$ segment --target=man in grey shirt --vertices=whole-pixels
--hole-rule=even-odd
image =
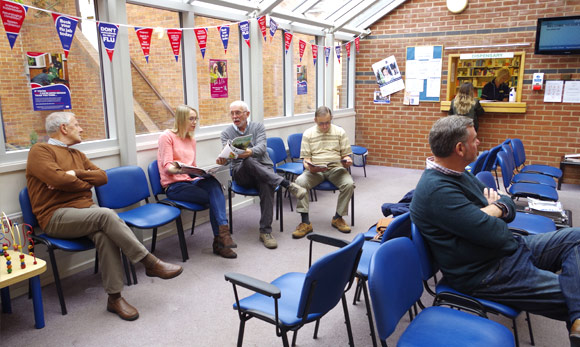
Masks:
[[[234,101],[230,106],[230,114],[233,124],[222,131],[221,136],[222,147],[226,145],[228,141],[240,136],[252,135],[252,139],[249,147],[235,159],[231,160],[232,176],[236,183],[244,187],[253,187],[259,190],[261,214],[260,225],[260,234],[259,238],[266,248],[273,249],[277,247],[277,242],[271,234],[272,230],[274,193],[277,186],[282,186],[298,199],[302,199],[307,193],[306,189],[288,181],[273,171],[273,164],[268,155],[267,149],[265,128],[262,123],[248,121],[250,112],[246,103],[242,101]],[[227,159],[218,157],[215,162],[222,165],[227,163]]]

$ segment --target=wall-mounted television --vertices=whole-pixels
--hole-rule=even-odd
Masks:
[[[537,26],[535,48],[535,54],[557,55],[570,54],[580,54],[580,15],[576,16],[559,17],[543,18],[539,18],[537,22]]]

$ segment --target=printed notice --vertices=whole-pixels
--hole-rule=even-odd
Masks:
[[[564,87],[563,98],[563,102],[578,103],[580,103],[580,81],[566,81]]]
[[[562,100],[562,94],[564,82],[562,81],[546,81],[545,91],[544,98],[544,102],[561,102]]]

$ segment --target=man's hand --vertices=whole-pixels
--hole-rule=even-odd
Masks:
[[[343,166],[344,167],[348,169],[349,167],[353,165],[353,162],[351,157],[349,156],[344,156],[346,157],[342,158],[341,162]]]
[[[74,170],[69,170],[65,172],[66,174],[76,177],[76,174]]]
[[[225,158],[220,157],[216,158],[216,164],[223,165],[225,165],[227,163],[227,159]]]
[[[238,155],[238,159],[244,159],[252,156],[253,152],[251,149],[246,149],[243,153]]]
[[[308,160],[304,160],[304,165],[307,170],[313,173],[316,173],[325,172],[329,170],[327,167],[316,167],[312,162]],[[311,165],[308,165],[309,164]]]
[[[494,217],[501,218],[503,214],[503,211],[495,205],[492,204],[496,201],[499,200],[500,196],[495,190],[488,188],[484,188],[483,193],[483,194],[486,198],[488,202],[487,206],[480,209],[483,212],[489,215]]]
[[[484,188],[483,193],[483,194],[486,198],[488,203],[488,205],[500,199],[500,195],[498,194],[496,190],[488,188]]]

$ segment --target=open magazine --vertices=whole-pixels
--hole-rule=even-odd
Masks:
[[[240,154],[244,153],[247,148],[248,148],[250,144],[252,139],[252,134],[249,135],[241,136],[229,141],[225,146],[222,151],[219,155],[220,158],[231,159],[236,159]]]
[[[177,168],[181,169],[182,173],[197,176],[203,177],[209,175],[215,175],[215,174],[221,166],[222,165],[215,164],[205,169],[188,165],[185,164],[177,161],[172,162]]]

